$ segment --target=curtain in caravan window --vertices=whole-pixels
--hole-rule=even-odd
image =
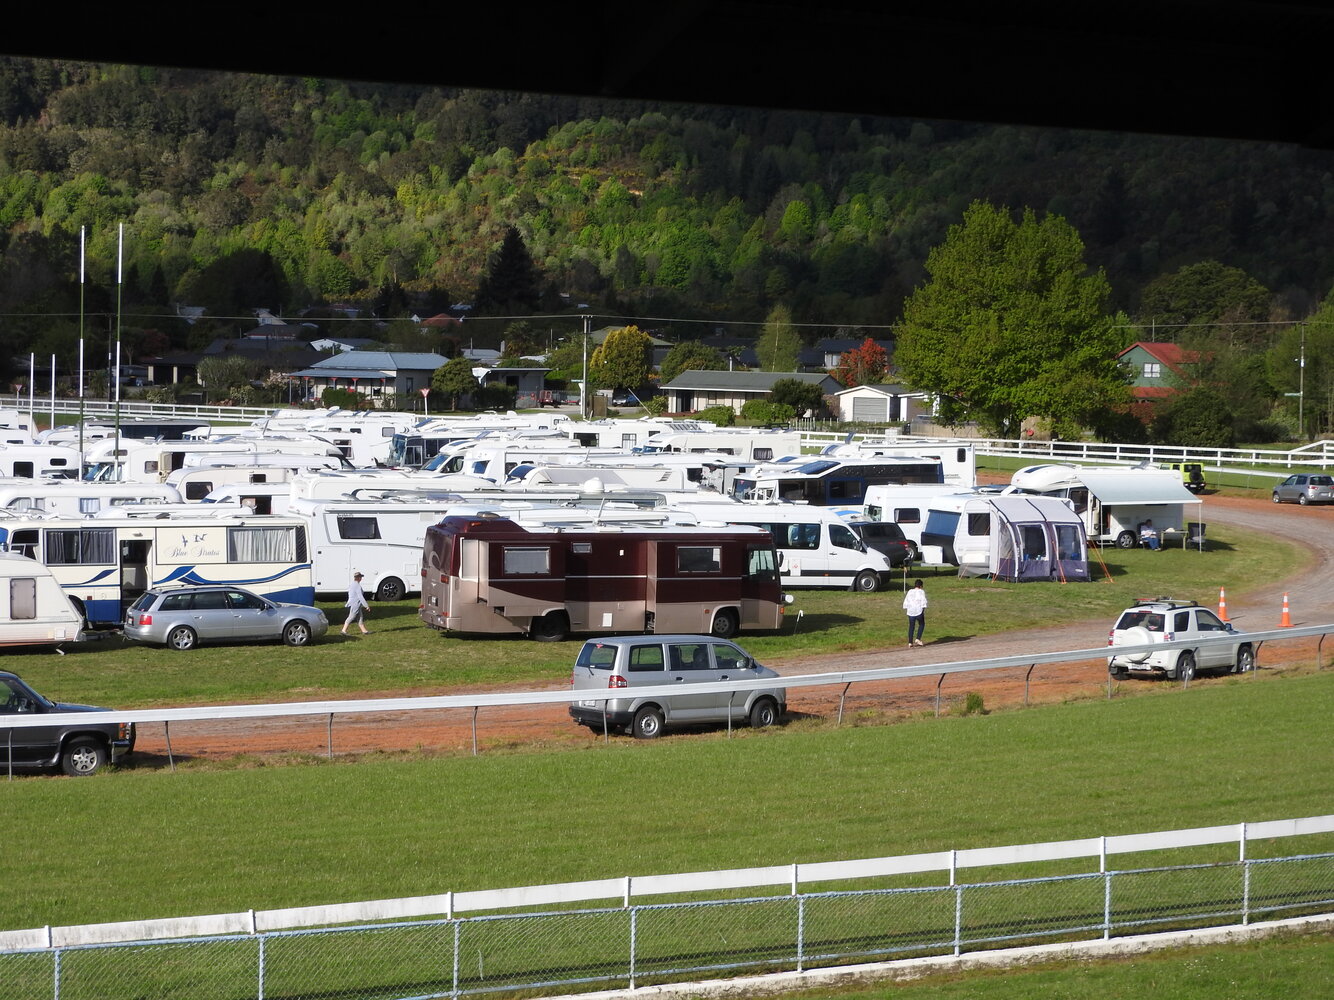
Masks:
[[[228,527],[228,559],[232,562],[273,563],[298,563],[295,541],[295,529],[290,527]]]
[[[111,564],[116,563],[113,529],[57,529],[46,532],[46,561],[48,565]]]
[[[36,618],[36,578],[13,578],[10,582],[10,619],[15,620],[30,620]]]

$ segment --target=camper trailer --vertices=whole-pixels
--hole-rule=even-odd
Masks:
[[[861,513],[867,490],[875,485],[919,483],[940,486],[943,482],[941,460],[909,457],[888,457],[863,460],[820,458],[761,464],[748,474],[736,477],[732,485],[732,495],[741,500],[786,500],[831,507],[845,517]]]
[[[81,456],[77,449],[56,445],[21,445],[5,444],[0,446],[0,476],[8,478],[40,479],[45,478],[64,478],[77,479],[79,475]]]
[[[1176,471],[1143,466],[1123,467],[1047,464],[1026,467],[1013,473],[1012,484],[1025,492],[1067,498],[1083,522],[1089,541],[1127,549],[1140,545],[1140,525],[1151,519],[1159,531],[1184,537],[1186,510],[1198,521],[1202,500],[1186,489]]]
[[[15,512],[71,517],[90,516],[107,509],[129,504],[168,503],[180,502],[181,498],[174,487],[160,484],[108,483],[61,479],[21,481],[12,480],[0,483],[0,507]]]
[[[782,597],[771,535],[757,528],[602,522],[563,527],[526,525],[495,515],[449,516],[427,530],[422,557],[423,598],[420,616],[430,628],[459,633],[523,633],[540,640],[557,641],[572,633],[690,632],[729,637],[740,631],[776,629],[781,621]]]
[[[958,566],[960,576],[988,576],[1011,582],[1046,581],[1088,581],[1087,539],[1082,521],[1065,499],[1015,493],[993,494],[963,493],[938,497],[930,501],[922,538],[924,551],[938,545],[943,555],[943,562]]]
[[[14,553],[0,552],[0,646],[56,644],[81,639],[83,618],[53,576],[49,568],[33,560]]]
[[[702,522],[757,526],[771,533],[780,556],[781,582],[786,587],[819,588],[842,588],[865,592],[875,591],[889,585],[894,575],[890,559],[884,552],[868,547],[840,516],[828,507],[786,502],[739,502],[718,498],[712,501],[681,497],[668,498],[669,507],[695,515]]]

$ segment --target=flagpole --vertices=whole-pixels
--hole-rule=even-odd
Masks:
[[[86,262],[86,227],[80,227],[79,276],[79,362],[78,385],[79,425],[79,477],[81,481],[84,476],[84,450],[85,394],[84,390],[85,374],[85,288]]]

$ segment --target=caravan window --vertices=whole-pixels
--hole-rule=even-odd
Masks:
[[[544,575],[550,573],[550,549],[545,547],[540,548],[528,547],[514,547],[506,546],[503,550],[502,572],[506,575]]]
[[[374,517],[338,516],[337,523],[339,537],[343,539],[351,539],[364,540],[381,538],[378,526],[378,520]]]
[[[899,524],[916,524],[921,522],[921,513],[920,508],[895,508],[893,514],[892,521]]]
[[[96,497],[81,497],[79,500],[79,512],[83,515],[88,515],[97,513],[100,508],[100,500]]]
[[[1020,540],[1023,559],[1028,560],[1048,559],[1045,533],[1041,525],[1030,524],[1020,526]]]
[[[117,562],[113,528],[99,529],[57,529],[46,532],[46,564],[51,565],[99,564],[105,565]]]
[[[1078,526],[1072,525],[1056,525],[1056,538],[1059,557],[1064,560],[1083,560],[1085,556]]]
[[[188,501],[197,501],[202,500],[212,492],[214,487],[211,482],[194,481],[186,483],[184,498]]]
[[[746,575],[750,577],[771,580],[776,580],[777,574],[774,550],[770,547],[762,547],[755,544],[747,547],[747,566]]]
[[[13,578],[10,582],[10,619],[15,620],[30,620],[36,618],[36,578]]]
[[[291,563],[304,562],[306,558],[303,541],[295,527],[228,527],[228,560],[232,562],[275,563]]]
[[[692,546],[680,545],[677,550],[677,568],[680,573],[715,573],[721,570],[721,549],[717,546]]]
[[[991,512],[968,513],[967,526],[967,535],[980,537],[990,535],[991,521]]]

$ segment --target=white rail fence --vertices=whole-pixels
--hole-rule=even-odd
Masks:
[[[678,684],[621,689],[594,689],[475,693],[470,694],[178,708],[129,709],[98,713],[98,722],[162,723],[166,729],[168,754],[171,758],[170,725],[176,723],[277,718],[325,717],[328,721],[328,754],[333,757],[333,722],[337,716],[414,712],[445,709],[469,710],[472,714],[473,753],[478,753],[477,722],[481,709],[512,706],[567,704],[573,701],[607,701],[626,698],[669,699],[682,693]],[[947,677],[974,672],[1026,668],[1025,704],[1029,685],[1037,666],[1107,658],[1110,646],[1083,649],[870,669],[782,676],[780,684],[787,690],[840,685],[838,718],[841,722],[846,695],[854,684],[936,677],[936,710],[939,715],[942,685]],[[1317,666],[1322,666],[1323,640],[1334,631],[1334,623],[1244,633],[1257,653],[1265,642],[1318,637]],[[1115,647],[1118,655],[1174,649],[1197,650],[1210,645],[1237,643],[1235,633],[1212,637]],[[11,742],[13,730],[87,721],[86,714],[69,713],[5,716],[4,727]],[[733,694],[774,687],[775,680],[760,678],[749,680],[691,684],[691,694]],[[1109,674],[1107,687],[1109,699],[1116,689]]]
[[[240,997],[319,996],[327,1000],[398,1000],[642,985],[749,972],[797,971],[928,955],[951,955],[1050,940],[1106,940],[1127,933],[1241,924],[1329,913],[1334,904],[1334,854],[1328,851],[1334,816],[1322,816],[890,857],[593,880],[327,905],[0,932],[0,975],[7,1000],[89,1000],[111,996],[152,996],[158,1000],[235,1000]],[[1162,865],[1117,868],[1113,860],[1169,852]],[[961,874],[996,870],[1022,865],[1015,878],[967,881]],[[1068,861],[1097,862],[1097,871],[1068,872]]]

